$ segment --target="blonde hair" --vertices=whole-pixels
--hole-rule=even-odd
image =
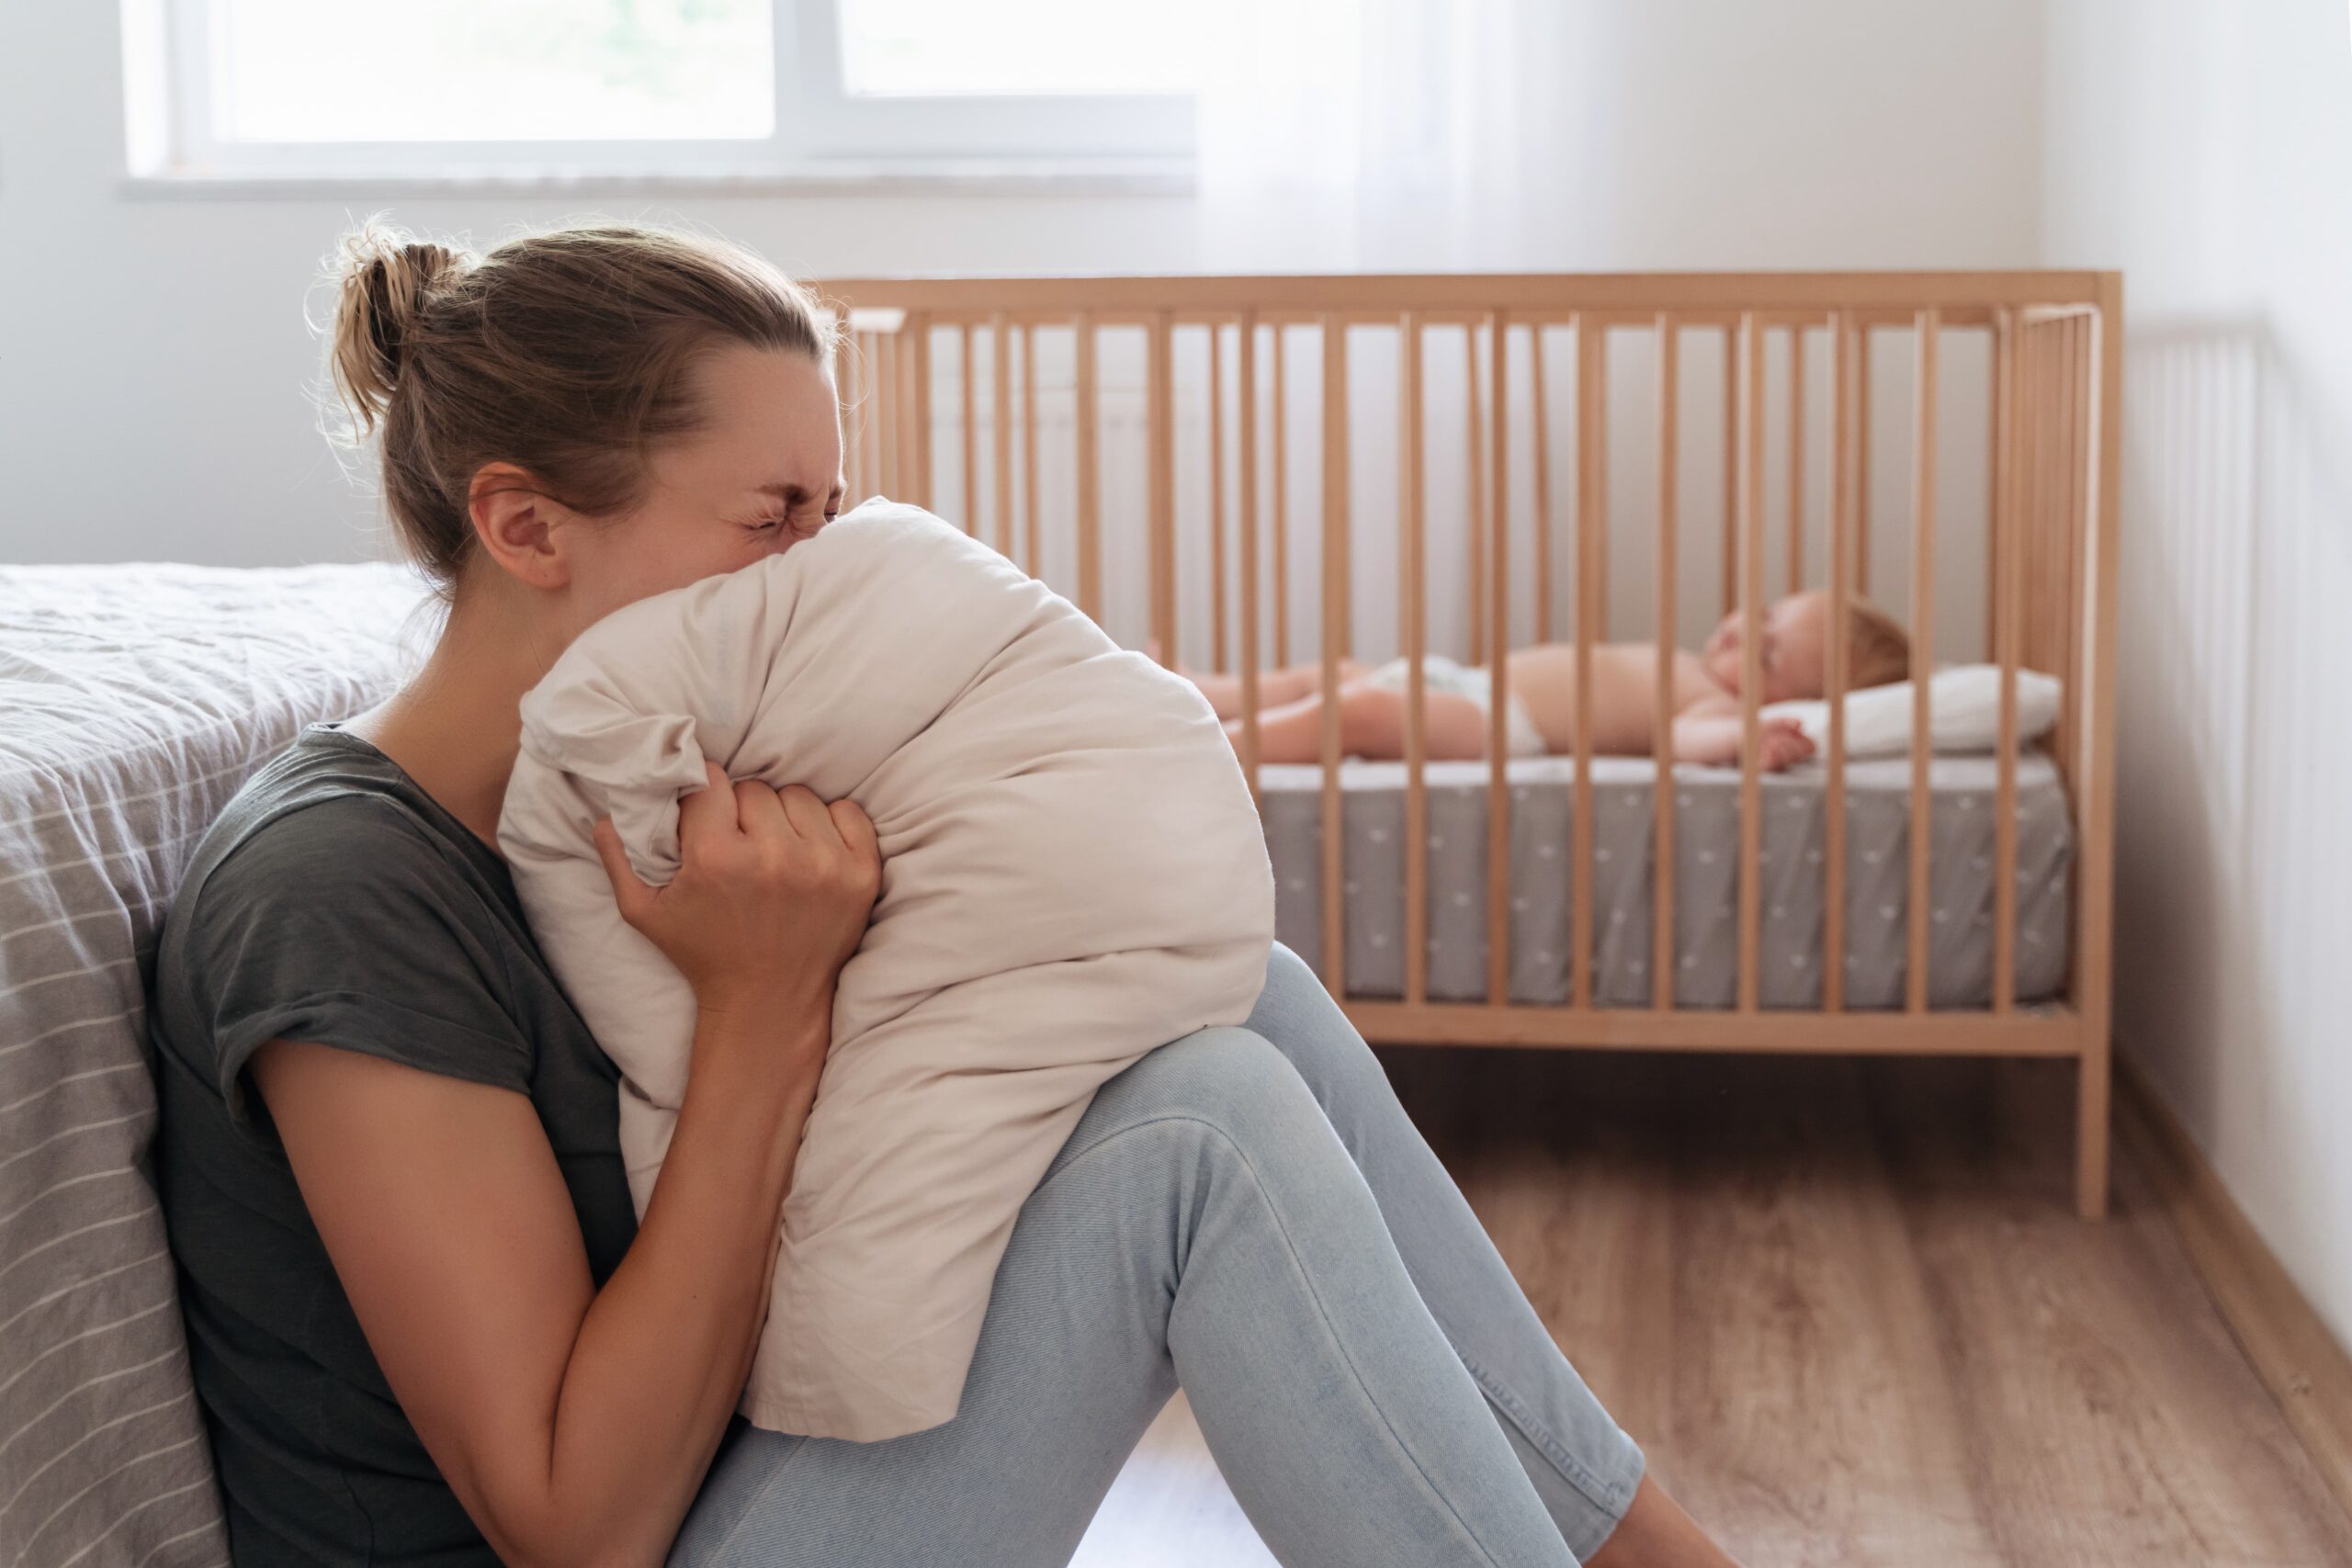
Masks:
[[[1910,677],[1910,645],[1906,631],[1887,612],[1858,595],[1848,599],[1849,664],[1848,682],[1850,690],[1903,682]]]
[[[699,354],[724,342],[801,353],[829,366],[834,325],[807,290],[751,252],[723,242],[651,227],[604,223],[561,228],[508,240],[478,258],[458,246],[415,239],[373,220],[342,239],[331,266],[338,298],[328,346],[328,379],[349,414],[345,439],[378,439],[385,504],[404,551],[447,597],[474,545],[469,496],[476,473],[492,462],[514,463],[563,506],[591,516],[622,514],[641,500],[649,448],[697,429],[704,416],[688,373]]]

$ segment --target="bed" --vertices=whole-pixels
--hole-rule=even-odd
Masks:
[[[221,1515],[147,1156],[156,1111],[144,1028],[144,990],[159,923],[199,835],[250,772],[310,720],[356,712],[390,689],[421,601],[415,579],[389,568],[347,565],[256,571],[125,564],[100,568],[0,568],[0,1562],[81,1568],[191,1568],[227,1562]]]

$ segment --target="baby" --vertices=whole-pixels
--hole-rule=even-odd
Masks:
[[[1506,745],[1510,756],[1573,752],[1581,723],[1597,755],[1651,754],[1657,673],[1656,645],[1626,642],[1594,647],[1589,715],[1577,711],[1577,651],[1574,644],[1544,644],[1510,654]],[[1674,651],[1671,696],[1673,760],[1713,766],[1738,762],[1742,739],[1742,616],[1735,610],[1719,623],[1700,652]],[[1816,589],[1772,603],[1761,617],[1759,705],[1823,696],[1826,682],[1828,594]],[[1424,658],[1426,755],[1433,761],[1475,759],[1487,755],[1491,694],[1490,671],[1432,654]],[[1401,658],[1375,667],[1343,661],[1339,690],[1342,754],[1396,761],[1405,755],[1407,661]],[[1265,671],[1259,682],[1259,755],[1271,762],[1309,762],[1322,756],[1323,699],[1318,664]],[[1849,690],[1901,681],[1908,676],[1908,636],[1884,611],[1857,597],[1848,604]],[[1815,749],[1792,718],[1765,718],[1759,733],[1759,766],[1776,772],[1806,759]],[[1239,677],[1186,672],[1214,705],[1238,750],[1243,738]]]

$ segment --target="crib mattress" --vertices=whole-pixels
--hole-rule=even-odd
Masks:
[[[1996,764],[1988,754],[1931,759],[1928,1004],[1938,1008],[1984,1007],[1992,996]],[[1899,756],[1848,763],[1845,998],[1852,1009],[1897,1009],[1905,1000],[1908,952],[1910,761]],[[1730,1008],[1737,997],[1740,773],[1732,768],[1675,768],[1675,997],[1682,1008]],[[1565,1003],[1570,997],[1574,759],[1549,756],[1510,762],[1510,997],[1519,1003]],[[1762,779],[1758,991],[1764,1008],[1818,1007],[1823,959],[1826,770],[1818,761]],[[1649,1005],[1656,765],[1644,758],[1594,759],[1594,997],[1601,1006]],[[1405,765],[1352,761],[1341,765],[1346,992],[1354,998],[1390,998],[1403,995]],[[1486,998],[1487,764],[1482,761],[1428,765],[1428,994],[1435,1001]],[[2048,757],[2033,752],[2018,763],[2016,1000],[2032,1003],[2056,995],[2066,971],[2073,831],[2063,782]],[[1277,935],[1322,972],[1321,768],[1275,765],[1261,770],[1263,813],[1278,893]]]

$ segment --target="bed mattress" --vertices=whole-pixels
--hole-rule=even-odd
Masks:
[[[1996,763],[1987,754],[1931,758],[1928,998],[1932,1008],[1984,1007],[1992,995]],[[1898,756],[1848,763],[1845,988],[1849,1008],[1900,1008],[1907,983],[1910,761]],[[1510,998],[1518,1003],[1563,1004],[1570,998],[1574,759],[1550,756],[1510,762]],[[1737,998],[1739,772],[1685,765],[1675,768],[1675,997],[1682,1008],[1730,1008]],[[1822,989],[1826,771],[1817,762],[1762,779],[1758,1001],[1769,1009],[1815,1008]],[[1600,1006],[1649,1005],[1656,765],[1645,758],[1594,759],[1593,995]],[[1346,991],[1352,997],[1390,999],[1403,995],[1405,765],[1352,761],[1341,766]],[[1436,1001],[1486,998],[1487,764],[1482,761],[1428,765],[1428,995]],[[2042,1001],[2060,991],[2066,968],[2073,831],[2064,784],[2048,757],[2025,755],[2017,771],[2017,1001]],[[1322,970],[1321,769],[1313,765],[1263,768],[1262,806],[1278,891],[1277,936]]]

